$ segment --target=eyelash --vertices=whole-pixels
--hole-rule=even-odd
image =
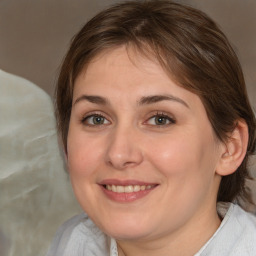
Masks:
[[[97,112],[88,114],[87,115],[82,117],[81,122],[83,125],[90,126],[99,126],[96,124],[89,124],[85,122],[90,118],[97,117],[102,118],[108,121],[109,122],[106,116],[101,113],[98,113]],[[103,125],[105,124],[100,124]]]
[[[172,117],[170,117],[170,115],[163,112],[156,112],[155,114],[146,120],[147,123],[150,119],[157,118],[157,117],[166,119],[166,120],[170,122],[167,125],[166,123],[157,125],[158,124],[151,125],[154,126],[158,126],[158,128],[162,128],[162,126],[168,126],[176,123],[176,120]]]
[[[172,117],[170,117],[170,115],[163,112],[156,112],[147,119],[144,123],[147,124],[151,119],[159,117],[160,118],[166,119],[169,123],[167,125],[166,123],[160,124],[148,124],[151,126],[155,126],[159,128],[163,128],[164,125],[165,127],[176,123],[176,120]],[[85,115],[87,116],[83,116],[80,122],[84,125],[93,127],[94,126],[98,126],[107,125],[103,123],[97,124],[91,124],[85,122],[90,118],[95,118],[100,117],[98,118],[102,118],[105,120],[102,122],[108,121],[106,122],[110,122],[107,118],[106,116],[101,113],[100,113],[94,112],[96,113],[92,113]]]

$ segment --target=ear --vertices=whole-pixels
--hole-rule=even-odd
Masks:
[[[246,123],[243,119],[239,120],[238,120],[235,128],[232,132],[223,146],[223,151],[218,166],[217,165],[216,173],[222,176],[225,176],[234,173],[241,164],[245,156],[247,151],[248,139],[249,135],[248,134],[248,127]]]

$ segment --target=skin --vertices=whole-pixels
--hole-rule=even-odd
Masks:
[[[175,84],[156,61],[145,58],[130,50],[128,56],[126,47],[120,47],[110,51],[102,53],[89,64],[80,74],[75,81],[72,110],[71,114],[67,145],[67,158],[71,181],[77,198],[83,208],[101,230],[112,237],[116,238],[120,255],[191,255],[197,252],[219,227],[220,220],[216,211],[216,197],[221,178],[217,171],[220,167],[222,159],[226,154],[226,147],[216,139],[204,107],[198,96]],[[145,196],[131,201],[121,202],[110,199],[100,185],[105,179],[113,179],[123,182],[131,180],[158,185]],[[156,95],[162,95],[155,102],[142,99]],[[95,116],[103,116],[95,123]],[[87,96],[98,96],[93,98]]]

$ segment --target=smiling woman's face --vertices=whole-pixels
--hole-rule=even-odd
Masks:
[[[222,155],[224,151],[224,147],[215,137],[204,107],[198,96],[176,85],[166,74],[158,63],[132,53],[129,57],[124,46],[100,55],[85,69],[81,72],[75,82],[72,109],[68,137],[67,156],[70,175],[75,194],[83,208],[97,225],[106,233],[117,239],[143,241],[167,237],[184,231],[205,229],[217,224],[218,220],[216,212],[216,199],[220,178],[216,173]]]

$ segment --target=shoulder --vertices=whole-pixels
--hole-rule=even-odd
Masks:
[[[57,232],[50,248],[48,252],[47,256],[61,256],[89,255],[106,256],[109,251],[110,239],[95,225],[85,213],[75,216],[67,221],[59,228]]]
[[[256,216],[253,215],[245,211],[237,205],[231,204],[230,205],[227,211],[223,216],[224,218],[219,228],[213,236],[203,248],[196,255],[205,256],[213,255],[230,256],[228,255],[237,256],[243,255],[250,256],[254,256],[256,251]],[[224,212],[223,208],[219,207],[218,212]]]
[[[233,239],[233,250],[235,254],[233,255],[251,255],[249,256],[255,255],[256,249],[256,216],[253,215],[245,211],[237,205],[231,205],[232,209],[231,217],[229,227],[230,232],[234,232]]]
[[[235,205],[231,205],[232,208],[233,206],[233,211],[235,216],[237,220],[238,221],[244,224],[249,224],[248,228],[252,228],[255,232],[256,230],[256,215],[254,215],[251,213],[247,212],[240,207],[241,206]]]
[[[46,256],[61,255],[60,252],[65,250],[65,248],[74,230],[77,226],[88,218],[86,215],[87,214],[82,213],[71,218],[61,225],[57,231],[51,245],[49,250]]]
[[[76,227],[81,223],[86,223],[88,220],[88,216],[84,213],[74,216],[62,224],[59,228],[56,234],[55,238],[62,238],[71,235],[71,234],[75,228]]]

